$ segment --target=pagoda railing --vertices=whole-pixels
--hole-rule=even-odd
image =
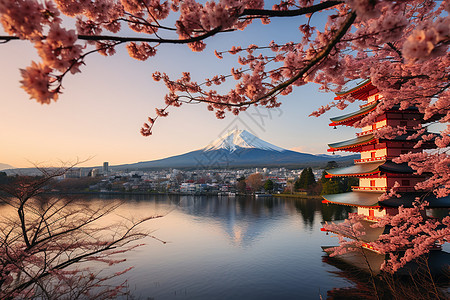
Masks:
[[[380,217],[370,216],[366,216],[365,214],[364,219],[365,220],[373,222],[377,222],[381,220],[381,218]]]
[[[369,130],[361,132],[356,133],[357,138],[358,137],[367,135],[375,132],[377,129],[372,129],[370,130]]]
[[[389,189],[386,187],[364,187],[356,186],[352,186],[352,190],[355,191],[386,191]]]
[[[385,161],[387,158],[387,156],[384,156],[380,157],[373,157],[362,159],[355,159],[354,162],[355,164],[368,162]]]
[[[353,191],[386,191],[391,189],[388,187],[365,187],[357,186],[353,186],[351,187]],[[414,187],[409,187],[405,186],[403,187],[397,187],[396,186],[395,191],[400,192],[411,192],[415,191]]]

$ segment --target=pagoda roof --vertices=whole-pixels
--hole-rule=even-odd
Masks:
[[[377,162],[375,163],[370,163],[358,164],[347,167],[331,169],[325,171],[332,177],[339,176],[348,176],[367,175],[374,174],[379,172],[379,166],[384,164],[384,162]]]
[[[362,119],[364,115],[365,115],[374,110],[379,103],[380,102],[376,101],[371,104],[363,107],[359,110],[351,113],[336,117],[332,118],[330,118],[331,122],[329,125],[331,126],[342,125],[351,126],[356,122]]]
[[[413,207],[413,204],[416,198],[422,198],[429,203],[428,208],[450,208],[450,195],[444,197],[438,198],[433,194],[431,193],[427,195],[422,192],[412,192],[408,193],[398,193],[402,196],[399,198],[394,197],[380,202],[381,205],[385,207],[398,207],[402,205],[405,207],[409,208]]]
[[[361,146],[368,144],[376,143],[377,140],[373,134],[367,134],[369,135],[362,136],[348,140],[340,142],[329,144],[327,145],[331,148],[327,150],[330,151],[328,152],[339,150],[344,150],[358,152],[361,150]]]
[[[375,275],[381,273],[381,266],[385,261],[385,255],[363,248],[362,249],[363,253],[360,251],[352,251],[332,257],[327,256],[325,262],[326,262],[339,268],[346,272],[353,272],[349,266],[367,272],[371,272]],[[429,271],[431,271],[432,276],[440,275],[444,275],[448,273],[450,257],[450,253],[440,250],[434,250],[436,251],[431,251],[426,255],[427,261],[427,267]],[[397,271],[396,274],[410,278],[411,274],[417,274],[417,272],[424,264],[419,260],[415,260],[408,263]],[[332,252],[332,248],[337,246],[321,246],[323,251],[328,254]],[[349,294],[345,288],[342,299],[347,298]],[[356,298],[360,299],[362,294],[358,293]],[[345,264],[339,264],[339,262],[343,262]],[[368,263],[371,267],[369,270]],[[358,271],[356,274],[360,274]]]
[[[380,161],[382,162],[366,163],[358,164],[347,167],[331,169],[326,171],[329,175],[329,177],[339,177],[350,176],[348,177],[357,176],[368,176],[368,175],[380,173],[380,172],[385,173],[410,174],[414,172],[406,163],[397,164],[391,161]]]
[[[384,193],[380,192],[372,192],[354,191],[352,192],[341,193],[337,194],[323,195],[321,196],[326,200],[322,202],[351,206],[358,207],[364,207],[377,208],[379,207],[378,202],[378,198]]]
[[[376,87],[372,85],[372,84],[370,79],[366,79],[359,84],[355,87],[351,89],[340,92],[337,92],[336,95],[338,97],[334,98],[337,100],[341,99],[342,96],[345,96],[351,94],[353,98],[355,98],[361,100],[366,100],[369,96],[368,92]]]
[[[418,197],[420,197],[429,202],[428,208],[450,208],[450,195],[445,197],[438,198],[433,194],[426,194],[422,192],[410,192],[398,193],[400,198],[393,196],[392,198],[382,201],[377,200],[384,193],[380,192],[375,192],[353,191],[353,192],[325,195],[321,196],[325,199],[323,202],[357,207],[380,208],[378,207],[398,207],[403,205],[405,207],[413,207],[414,200]]]
[[[379,170],[384,173],[404,174],[409,174],[414,173],[414,170],[409,166],[407,162],[398,164],[389,160],[382,164],[379,168]]]
[[[410,131],[405,134],[397,136],[392,139],[380,138],[376,138],[374,134],[372,133],[348,140],[330,144],[327,145],[331,148],[327,150],[328,152],[341,151],[360,152],[362,146],[372,144],[388,141],[399,141],[409,143],[417,143],[420,138],[412,139],[407,139],[416,131]],[[422,148],[428,147],[430,146],[434,147],[434,138],[430,139],[432,140],[427,141],[422,144]]]
[[[368,273],[372,272],[375,276],[381,272],[381,266],[385,261],[385,255],[380,254],[370,250],[362,248],[361,251],[350,251],[346,253],[331,257],[327,257],[330,264],[335,265],[340,262],[344,263],[344,265],[339,264],[340,267],[347,272],[350,272],[349,266]],[[321,246],[323,251],[328,254],[332,252],[332,248],[337,246]],[[346,291],[344,299],[349,296]],[[363,251],[364,255],[360,252]],[[368,264],[370,265],[370,270],[368,265]],[[360,297],[360,293],[357,295]]]
[[[366,233],[365,234],[358,237],[361,240],[365,242],[372,242],[378,240],[378,239],[380,235],[385,233],[385,228],[384,226],[380,227],[376,227],[374,228],[370,226],[374,224],[374,222],[365,220],[360,220],[361,225],[363,226],[363,230],[360,230]],[[344,230],[340,231],[337,227],[336,230],[328,230],[331,232],[342,235],[349,238],[355,238],[355,236],[350,236],[346,233],[349,231]],[[347,225],[344,220],[340,220],[338,221],[334,221],[330,222],[332,223],[343,226]],[[323,222],[326,224],[329,222]]]

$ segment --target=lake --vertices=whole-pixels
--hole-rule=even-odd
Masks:
[[[334,259],[327,257],[320,246],[338,245],[337,238],[321,231],[321,222],[346,219],[352,207],[322,204],[320,199],[272,198],[261,198],[243,197],[233,198],[197,196],[153,195],[139,196],[76,196],[83,201],[88,201],[95,207],[106,207],[108,203],[119,201],[123,203],[112,216],[105,217],[103,225],[117,220],[118,216],[137,219],[154,215],[164,215],[141,225],[141,230],[149,233],[158,239],[148,237],[139,241],[143,245],[123,254],[127,260],[120,264],[104,268],[104,275],[133,267],[129,272],[113,280],[115,285],[127,280],[127,285],[133,299],[312,299],[366,299],[374,295],[367,276],[360,272],[354,272]],[[1,206],[0,213],[3,217],[12,212],[8,207]],[[88,266],[95,267],[95,263]]]
[[[164,217],[146,222],[145,228],[152,231],[153,235],[168,243],[163,244],[153,239],[145,239],[145,245],[127,253],[127,261],[119,267],[135,266],[127,275],[131,293],[137,298],[170,299],[314,299],[327,298],[327,292],[336,288],[353,287],[353,283],[340,274],[341,270],[327,263],[321,245],[336,245],[338,239],[320,231],[322,221],[344,219],[351,209],[347,207],[323,204],[317,199],[247,198],[227,198],[192,196],[141,196],[143,197],[129,197],[117,213],[124,215],[142,216],[160,214]],[[91,199],[95,201],[111,201],[115,197],[108,197],[104,199]]]

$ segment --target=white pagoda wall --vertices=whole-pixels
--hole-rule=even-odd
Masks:
[[[364,132],[374,129],[378,129],[387,125],[387,120],[382,120],[375,123],[375,128],[371,125],[366,126],[362,127],[362,132]]]
[[[387,178],[360,178],[359,183],[361,188],[362,187],[386,187],[387,185]],[[371,181],[375,181],[375,186],[372,186],[370,185]]]
[[[382,157],[387,155],[387,150],[385,147],[384,149],[380,149],[368,151],[365,151],[361,152],[361,159],[366,159],[371,158],[371,153],[374,152],[375,152],[375,157]]]
[[[357,209],[357,213],[360,214],[367,216],[369,216],[369,211],[372,210],[374,211],[374,217],[376,218],[380,218],[386,215],[386,210],[382,209],[381,210],[377,209],[371,209],[363,207],[358,207]]]

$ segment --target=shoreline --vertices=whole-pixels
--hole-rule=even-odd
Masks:
[[[233,198],[236,197],[246,197],[251,196],[257,198],[254,194],[236,194],[236,196],[221,195],[217,193],[191,193],[169,192],[116,192],[112,191],[108,192],[92,191],[54,191],[52,192],[47,192],[44,194],[65,195],[109,195],[107,196],[116,195],[120,195],[122,196],[127,195],[131,196],[136,195],[166,195],[189,196],[212,196]],[[323,198],[317,195],[288,194],[257,194],[260,195],[265,195],[261,198],[273,197],[280,198],[289,198],[310,199],[314,199],[318,200]]]

